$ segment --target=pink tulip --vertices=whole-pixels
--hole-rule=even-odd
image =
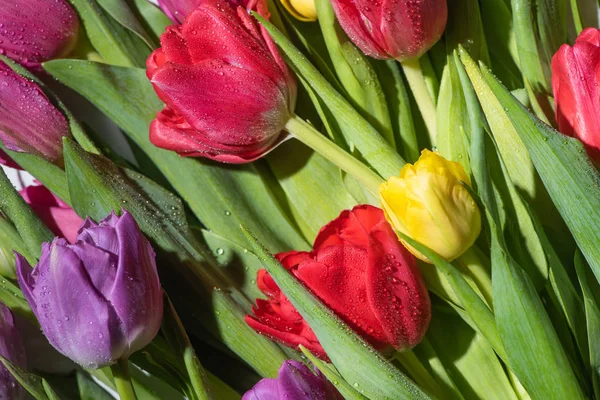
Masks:
[[[12,59],[29,68],[39,68],[40,63],[51,59],[63,57],[74,47],[78,36],[79,22],[77,15],[66,0],[0,0],[0,53]]]
[[[71,136],[69,126],[65,117],[50,101],[41,89],[33,82],[22,77],[11,69],[8,65],[0,60],[0,139],[6,148],[13,151],[29,153],[44,158],[53,163],[61,165],[63,152],[62,147],[62,136]],[[4,159],[3,153],[0,158]]]
[[[166,106],[152,123],[150,129],[150,140],[155,146],[174,151],[183,156],[202,157],[229,163],[247,163],[259,158],[271,150],[287,136],[282,129],[293,114],[296,96],[296,83],[268,34],[248,12],[255,8],[261,15],[268,16],[264,0],[242,6],[223,0],[202,0],[197,8],[189,15],[181,26],[170,26],[161,37],[161,48],[155,51],[147,61],[147,74],[159,96]]]
[[[44,186],[29,186],[19,192],[24,199],[30,206],[35,213],[48,227],[55,235],[66,238],[71,243],[75,243],[78,230],[84,221],[76,214],[74,210],[65,203]]]
[[[331,0],[340,24],[349,37],[365,54],[378,59],[396,59],[400,61],[419,57],[432,47],[439,39],[443,33],[447,19],[447,7],[446,0],[393,0],[389,1],[357,0]]]

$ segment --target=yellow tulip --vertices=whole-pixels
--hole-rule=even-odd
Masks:
[[[470,186],[470,179],[460,164],[447,160],[438,154],[424,149],[419,159],[414,165],[408,164],[403,167],[399,177],[392,177],[380,186],[380,196],[386,219],[397,230],[435,251],[449,261],[458,257],[471,247],[479,235],[481,228],[481,219],[480,210],[471,195],[461,182]],[[424,261],[429,262],[426,257],[405,243],[406,247],[417,257]]]
[[[299,20],[308,22],[317,20],[317,13],[315,5],[314,0],[281,0],[281,2],[288,12],[294,17]]]

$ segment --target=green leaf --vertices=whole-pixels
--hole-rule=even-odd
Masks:
[[[158,47],[158,45],[155,41],[146,31],[138,19],[125,0],[97,0],[98,4],[115,20],[125,28],[132,32],[145,42],[147,46],[151,49]]]
[[[578,278],[582,291],[585,310],[586,324],[589,346],[589,356],[590,374],[594,393],[596,397],[600,396],[600,342],[598,341],[597,334],[600,330],[600,286],[594,279],[580,252],[578,250],[575,255],[575,265]]]
[[[493,76],[487,69],[482,68],[482,80],[480,84],[485,86],[490,95],[496,97],[498,104],[508,110],[506,114],[511,124],[525,145],[544,184],[556,206],[597,278],[600,279],[600,249],[595,238],[600,228],[600,197],[598,189],[600,185],[600,178],[597,171],[586,156],[584,147],[580,141],[563,135],[533,117]]]
[[[301,345],[300,348],[302,352],[308,359],[337,389],[345,400],[367,400],[364,396],[357,391],[347,382],[346,382],[332,365],[326,363],[315,356],[307,349]]]
[[[448,20],[445,32],[445,41],[447,49],[447,54],[451,54],[460,44],[464,47],[474,59],[490,64],[487,45],[483,27],[479,4],[477,0],[448,0],[447,4],[448,8]]]
[[[146,0],[134,0],[135,6],[141,15],[144,20],[147,24],[152,32],[156,37],[160,37],[165,31],[166,27],[173,23],[159,8],[150,2]]]
[[[88,377],[88,375],[80,371],[76,371],[76,376],[78,388],[79,390],[80,400],[111,400],[114,398],[101,387]]]
[[[373,399],[426,399],[430,398],[419,387],[398,370],[388,361],[376,352],[330,310],[311,294],[291,275],[280,264],[256,238],[246,228],[242,227],[253,249],[271,276],[311,327],[334,365],[342,377],[364,396]],[[357,369],[358,364],[361,368]]]
[[[112,17],[100,6],[96,0],[70,0],[77,11],[83,23],[84,28],[89,39],[96,50],[106,62],[116,65],[141,67],[145,66],[145,62],[150,53],[150,49],[143,40]]]
[[[315,4],[318,14],[318,21],[331,59],[337,75],[350,101],[372,125],[378,129],[389,143],[394,146],[394,138],[387,103],[380,83],[373,67],[365,55],[358,49],[354,45],[346,35],[339,24],[336,17],[331,2],[324,0],[316,0]]]
[[[26,371],[3,356],[0,355],[0,361],[4,366],[23,387],[37,400],[59,400],[59,398],[44,378]]]
[[[321,97],[327,106],[343,125],[343,134],[347,141],[354,144],[366,161],[383,177],[396,176],[404,164],[404,161],[391,145],[380,135],[378,131],[361,116],[332,86],[292,43],[270,23],[254,12],[253,14],[266,29],[294,67],[303,78],[307,80],[312,87]]]
[[[13,223],[26,246],[30,255],[34,257],[39,257],[41,253],[41,243],[50,241],[55,237],[52,233],[38,217],[15,189],[3,170],[0,173],[0,198],[3,198],[0,202],[0,211]]]
[[[203,307],[196,307],[205,313],[203,323],[210,331],[259,372],[267,376],[274,376],[285,356],[276,345],[251,330],[244,322],[245,311],[250,307],[248,299],[233,287],[232,283],[214,266],[212,258],[194,237],[187,226],[172,213],[180,207],[179,199],[137,173],[128,174],[104,157],[86,153],[70,139],[64,139],[65,163],[73,207],[78,214],[84,216],[88,215],[98,221],[115,209],[117,213],[123,206],[131,213],[146,236],[155,243],[155,250],[161,250],[163,262],[158,265],[169,270],[161,269],[163,286],[173,285],[178,290],[188,285],[194,288],[194,295],[205,303]],[[164,195],[157,195],[161,190]]]
[[[239,224],[244,223],[260,233],[260,238],[278,251],[307,248],[307,243],[289,222],[270,190],[268,176],[261,173],[265,163],[261,161],[245,165],[231,166],[205,160],[181,157],[173,152],[160,149],[151,144],[148,139],[149,124],[163,105],[156,95],[143,69],[123,68],[85,61],[69,60],[56,60],[45,64],[47,70],[61,81],[87,98],[121,127],[130,138],[150,157],[204,225],[216,233],[242,245],[246,242],[239,230]]]

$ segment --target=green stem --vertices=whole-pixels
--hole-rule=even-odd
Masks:
[[[112,372],[115,385],[120,398],[120,400],[138,400],[134,390],[129,373],[128,363],[128,359],[119,359],[117,363],[111,366],[111,370]]]
[[[442,391],[436,380],[418,358],[412,350],[401,352],[396,352],[394,356],[407,371],[416,383],[427,392],[437,398],[443,398]]]
[[[475,248],[473,246],[459,257],[458,261],[462,266],[466,275],[473,281],[491,310],[493,310],[492,283],[489,269],[480,256]]]
[[[436,105],[435,105],[428,88],[423,74],[419,60],[415,58],[406,60],[400,62],[403,68],[405,75],[429,133],[432,145],[436,145],[437,126],[436,115]]]
[[[364,164],[338,146],[319,132],[309,124],[297,116],[293,116],[286,124],[285,129],[303,143],[361,182],[369,192],[378,197],[379,187],[383,181],[381,177]]]

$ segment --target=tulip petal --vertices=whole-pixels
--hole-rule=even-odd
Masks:
[[[34,154],[55,163],[60,162],[62,155],[62,136],[70,136],[70,130],[65,117],[49,100],[39,87],[34,83],[25,79],[10,69],[4,62],[0,61],[0,105],[0,139],[9,150]]]
[[[367,205],[364,205],[355,207],[351,210],[346,210],[341,213],[339,217],[333,220],[322,228],[317,236],[313,247],[314,251],[319,251],[320,249],[330,245],[346,245],[367,246],[369,242],[369,232],[383,217],[381,210]]]
[[[124,211],[115,226],[119,244],[118,255],[118,267],[111,292],[107,297],[121,320],[126,337],[129,338],[129,355],[149,343],[159,330],[162,318],[156,318],[163,314],[163,300],[161,287],[158,277],[155,260],[155,254],[149,242],[142,234],[130,213]]]
[[[33,294],[33,288],[35,283],[35,279],[31,276],[33,271],[33,269],[25,257],[15,251],[16,263],[15,261],[17,280],[18,278],[19,285],[24,296],[30,306],[35,314],[36,308],[36,302],[35,297]]]
[[[108,364],[123,353],[125,339],[121,332],[119,319],[107,300],[94,288],[87,273],[75,252],[67,247],[64,240],[58,239],[53,242],[45,260],[41,260],[32,274],[35,280],[33,291],[36,302],[34,311],[49,341],[56,349],[84,367],[94,369]]]
[[[242,400],[280,400],[283,398],[280,394],[279,389],[279,385],[277,379],[273,378],[266,378],[261,380],[249,391],[243,396]]]
[[[153,77],[152,83],[170,99],[170,106],[183,116],[186,120],[199,133],[193,138],[209,146],[217,143],[232,146],[250,146],[265,143],[267,148],[275,140],[289,118],[286,102],[278,88],[266,76],[215,61],[207,61],[193,65],[178,65],[166,63]]]
[[[186,16],[190,14],[199,4],[199,0],[158,0],[158,5],[173,22],[181,24],[185,20]]]
[[[425,333],[429,323],[431,313],[429,296],[415,259],[400,243],[396,235],[385,221],[381,221],[380,225],[371,232],[371,242],[369,248],[369,263],[367,273],[367,293],[372,311],[379,320],[388,340],[398,350],[404,350],[412,347],[419,343]]]

